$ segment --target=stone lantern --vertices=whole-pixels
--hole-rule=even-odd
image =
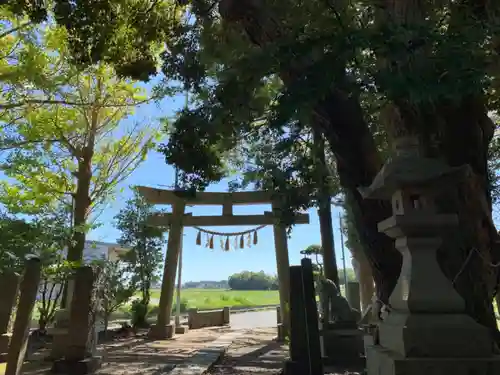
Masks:
[[[370,187],[359,189],[365,199],[391,200],[392,216],[378,224],[378,230],[395,239],[395,245],[403,257],[401,273],[396,286],[389,300],[390,312],[379,325],[379,342],[366,347],[366,352],[368,375],[394,375],[419,374],[424,370],[429,374],[500,374],[500,360],[492,356],[493,344],[487,328],[479,324],[465,313],[465,302],[441,270],[436,255],[445,234],[458,228],[458,217],[454,214],[442,214],[437,211],[435,204],[437,196],[458,183],[469,171],[469,167],[452,168],[442,161],[424,157],[419,154],[418,142],[412,138],[404,138],[396,142],[394,155],[381,170]]]

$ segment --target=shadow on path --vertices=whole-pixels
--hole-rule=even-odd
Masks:
[[[276,329],[261,329],[259,330],[248,330],[230,346],[226,354],[220,363],[216,364],[209,372],[213,375],[262,375],[279,374],[283,366],[283,362],[287,358],[288,350],[286,346],[273,340]]]

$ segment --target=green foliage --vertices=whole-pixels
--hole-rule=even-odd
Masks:
[[[64,254],[63,250],[69,242],[70,234],[69,222],[67,213],[64,209],[60,209],[52,214],[39,215],[29,221],[2,213],[0,219],[0,272],[6,269],[21,273],[24,266],[24,260],[27,255],[33,254],[39,257],[42,263],[42,270],[40,283],[38,291],[40,298],[40,302],[37,306],[39,321],[39,329],[44,330],[48,324],[52,322],[61,296],[64,284],[74,265],[64,259]]]
[[[38,231],[32,226],[24,220],[13,217],[2,212],[0,218],[0,270],[14,270],[18,272],[22,269],[24,257],[32,252],[31,245],[38,235]]]
[[[322,256],[323,252],[321,245],[314,245],[314,244],[309,246],[305,249],[300,251],[300,254],[307,258],[314,257],[315,262],[313,264],[312,262],[313,269],[313,273],[316,275],[314,276],[321,275],[323,272],[322,262],[320,262],[319,257]]]
[[[51,214],[40,215],[29,221],[1,212],[0,215],[0,270],[5,269],[9,269],[20,273],[24,265],[24,260],[27,255],[34,254],[40,257],[44,266],[49,266],[57,262],[61,251],[67,243],[70,234],[69,225],[67,218],[67,214],[63,209]],[[49,268],[44,270],[49,273]]]
[[[131,323],[133,327],[147,327],[148,325],[146,318],[147,318],[149,308],[147,304],[141,299],[136,299],[132,301],[131,308]]]
[[[349,282],[353,281],[352,282],[356,281],[356,276],[354,270],[351,268],[346,268],[346,274],[348,283]],[[344,271],[343,269],[339,269],[339,285],[344,285],[344,280],[345,282],[344,275]]]
[[[261,271],[259,272],[244,271],[231,275],[228,279],[229,287],[233,290],[278,290],[278,284],[276,276],[268,275]]]
[[[70,262],[66,261],[63,251],[59,250],[55,250],[47,253],[42,259],[43,261],[42,273],[39,288],[39,303],[37,304],[39,329],[44,331],[48,325],[54,321],[55,316],[58,307],[60,303],[65,284],[72,273],[75,265]]]
[[[188,305],[189,301],[185,298],[181,298],[180,305],[180,312],[183,313],[187,312],[188,308]],[[175,313],[177,310],[177,301],[173,304],[172,313]]]
[[[136,291],[135,286],[127,276],[127,272],[124,264],[120,261],[113,261],[107,260],[100,263],[101,272],[99,273],[98,288],[98,297],[101,303],[101,309],[104,319],[105,330],[107,330],[109,318],[112,314],[128,302],[133,296]]]
[[[86,232],[94,225],[89,219],[95,209],[113,198],[119,184],[130,175],[144,159],[153,146],[158,133],[154,126],[135,124],[125,126],[123,121],[132,115],[136,106],[147,101],[145,93],[134,81],[118,78],[110,67],[102,63],[86,66],[84,70],[74,65],[68,31],[50,22],[41,26],[30,25],[17,28],[19,21],[11,14],[3,27],[9,27],[8,36],[0,37],[0,49],[9,51],[10,55],[0,62],[0,78],[4,87],[0,107],[4,109],[0,114],[0,149],[3,153],[1,169],[7,178],[0,182],[0,201],[10,212],[34,215],[51,212],[60,204],[73,207],[74,235],[69,245],[69,258],[75,260],[81,259]]]
[[[163,233],[165,229],[152,226],[148,224],[148,218],[154,213],[153,206],[149,204],[134,190],[134,197],[128,200],[125,207],[115,216],[116,224],[116,228],[122,233],[118,241],[121,245],[129,248],[130,250],[124,254],[122,259],[125,263],[127,272],[131,274],[131,281],[141,293],[141,302],[147,307],[150,301],[150,289],[152,284],[159,279],[158,272],[162,262],[162,247],[165,242]]]
[[[87,67],[98,62],[106,62],[114,64],[119,75],[146,80],[152,75],[157,73],[160,61],[158,56],[165,51],[163,42],[168,36],[176,22],[181,16],[181,7],[174,1],[158,1],[152,2],[148,0],[101,0],[97,1],[87,0],[72,2],[65,0],[55,0],[44,2],[28,0],[7,0],[7,5],[10,10],[21,16],[28,15],[33,22],[42,22],[54,17],[60,26],[64,26],[68,32],[71,62],[78,66]]]

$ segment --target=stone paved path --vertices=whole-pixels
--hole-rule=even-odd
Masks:
[[[257,329],[250,329],[244,330],[243,334],[235,340],[226,353],[223,359],[210,370],[210,375],[266,375],[277,374],[281,371],[283,362],[288,354],[287,347],[273,340],[276,335],[276,328],[261,328]]]

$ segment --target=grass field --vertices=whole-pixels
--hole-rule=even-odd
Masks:
[[[248,307],[275,304],[279,304],[279,298],[278,291],[238,291],[218,289],[183,289],[181,292],[181,303],[187,308],[210,309],[215,309],[227,306],[234,307]],[[160,298],[160,290],[152,290],[152,298],[156,300]],[[174,295],[174,304],[176,299]]]

